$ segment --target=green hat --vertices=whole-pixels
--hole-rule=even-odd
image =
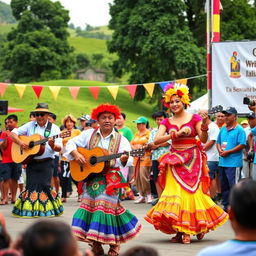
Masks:
[[[146,117],[142,116],[140,117],[138,117],[137,120],[132,121],[136,123],[138,124],[141,123],[147,124],[148,123],[148,119]]]

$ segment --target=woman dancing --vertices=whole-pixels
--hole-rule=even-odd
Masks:
[[[145,219],[157,229],[168,234],[176,234],[176,236],[172,237],[171,242],[188,244],[191,242],[190,235],[196,235],[198,240],[201,240],[208,231],[212,230],[221,225],[228,219],[228,214],[224,211],[212,201],[209,195],[209,180],[206,154],[202,151],[201,142],[205,143],[208,137],[207,133],[208,127],[206,123],[207,116],[204,112],[201,117],[196,114],[190,114],[184,110],[190,102],[188,86],[176,84],[169,84],[165,87],[164,104],[171,109],[169,110],[173,113],[173,117],[164,119],[160,126],[154,142],[157,145],[172,139],[172,145],[170,151],[159,158],[159,166],[160,172],[157,180],[164,190],[157,204],[147,214]],[[170,134],[165,135],[166,131]],[[195,139],[197,135],[199,140]]]

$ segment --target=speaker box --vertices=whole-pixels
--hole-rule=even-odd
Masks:
[[[4,100],[0,100],[0,115],[7,115],[8,113],[8,101]]]

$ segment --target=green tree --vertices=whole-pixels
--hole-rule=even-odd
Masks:
[[[165,81],[197,75],[205,74],[205,49],[198,47],[189,28],[185,14],[186,6],[183,0],[174,0],[170,1],[152,0],[130,1],[117,0],[110,7],[111,20],[108,27],[113,30],[112,40],[108,44],[108,48],[111,53],[116,53],[118,58],[113,65],[113,71],[115,75],[119,77],[126,73],[130,73],[130,83],[138,83],[158,81]],[[139,87],[137,99],[144,99],[144,89]]]
[[[4,68],[11,71],[11,81],[16,82],[27,82],[35,80],[44,80],[49,78],[53,79],[64,78],[68,77],[71,73],[72,69],[73,59],[72,53],[73,49],[69,45],[67,40],[68,34],[67,30],[69,18],[68,11],[63,8],[59,2],[52,2],[49,0],[12,0],[11,5],[14,16],[18,22],[17,28],[13,29],[7,36],[7,42],[3,50],[4,51],[3,64]]]
[[[88,67],[90,63],[89,59],[86,54],[80,53],[76,55],[76,64],[78,69],[82,69],[87,67],[87,65]]]
[[[256,30],[255,32],[256,22],[256,12],[255,8],[252,4],[252,1],[242,0],[230,1],[232,0],[223,0],[221,1],[223,8],[220,15],[221,19],[220,25],[221,27],[221,41],[230,40],[241,40],[246,39],[251,40],[255,40],[256,36]]]

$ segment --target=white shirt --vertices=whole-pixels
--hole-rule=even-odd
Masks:
[[[34,134],[38,134],[44,137],[45,130],[47,126],[48,122],[47,120],[46,124],[43,127],[39,126],[39,124],[35,121],[31,121],[27,123],[18,128],[13,130],[12,132],[18,135],[23,135],[30,136]],[[44,153],[42,155],[34,157],[34,159],[54,158],[55,152],[49,145],[48,142],[46,142],[45,149]],[[58,126],[54,124],[52,124],[51,131],[49,137],[60,134],[60,130]],[[55,144],[61,147],[62,149],[62,140],[61,138],[57,138],[56,140],[55,138]]]
[[[219,133],[219,129],[217,125],[213,122],[211,122],[208,126],[208,138],[207,142],[211,141],[215,141],[215,142],[210,149],[206,151],[207,157],[207,161],[219,161],[219,154],[216,145],[217,138]]]
[[[89,143],[92,135],[95,130],[93,129],[89,129],[84,131],[83,131],[77,136],[69,140],[65,148],[63,156],[64,155],[68,160],[72,160],[74,159],[70,153],[78,147],[83,147],[88,149],[89,147]],[[100,136],[100,140],[98,146],[101,148],[108,150],[111,137],[115,135],[115,133],[116,133],[114,129],[112,131],[109,135],[104,138],[101,133],[99,128],[97,132]],[[123,136],[121,136],[121,139],[119,149],[117,153],[121,153],[125,151],[131,151],[131,147],[129,141]],[[120,158],[118,158],[116,162],[115,167],[119,167],[131,166],[133,162],[133,157],[129,156],[128,160],[125,166],[121,164]]]

